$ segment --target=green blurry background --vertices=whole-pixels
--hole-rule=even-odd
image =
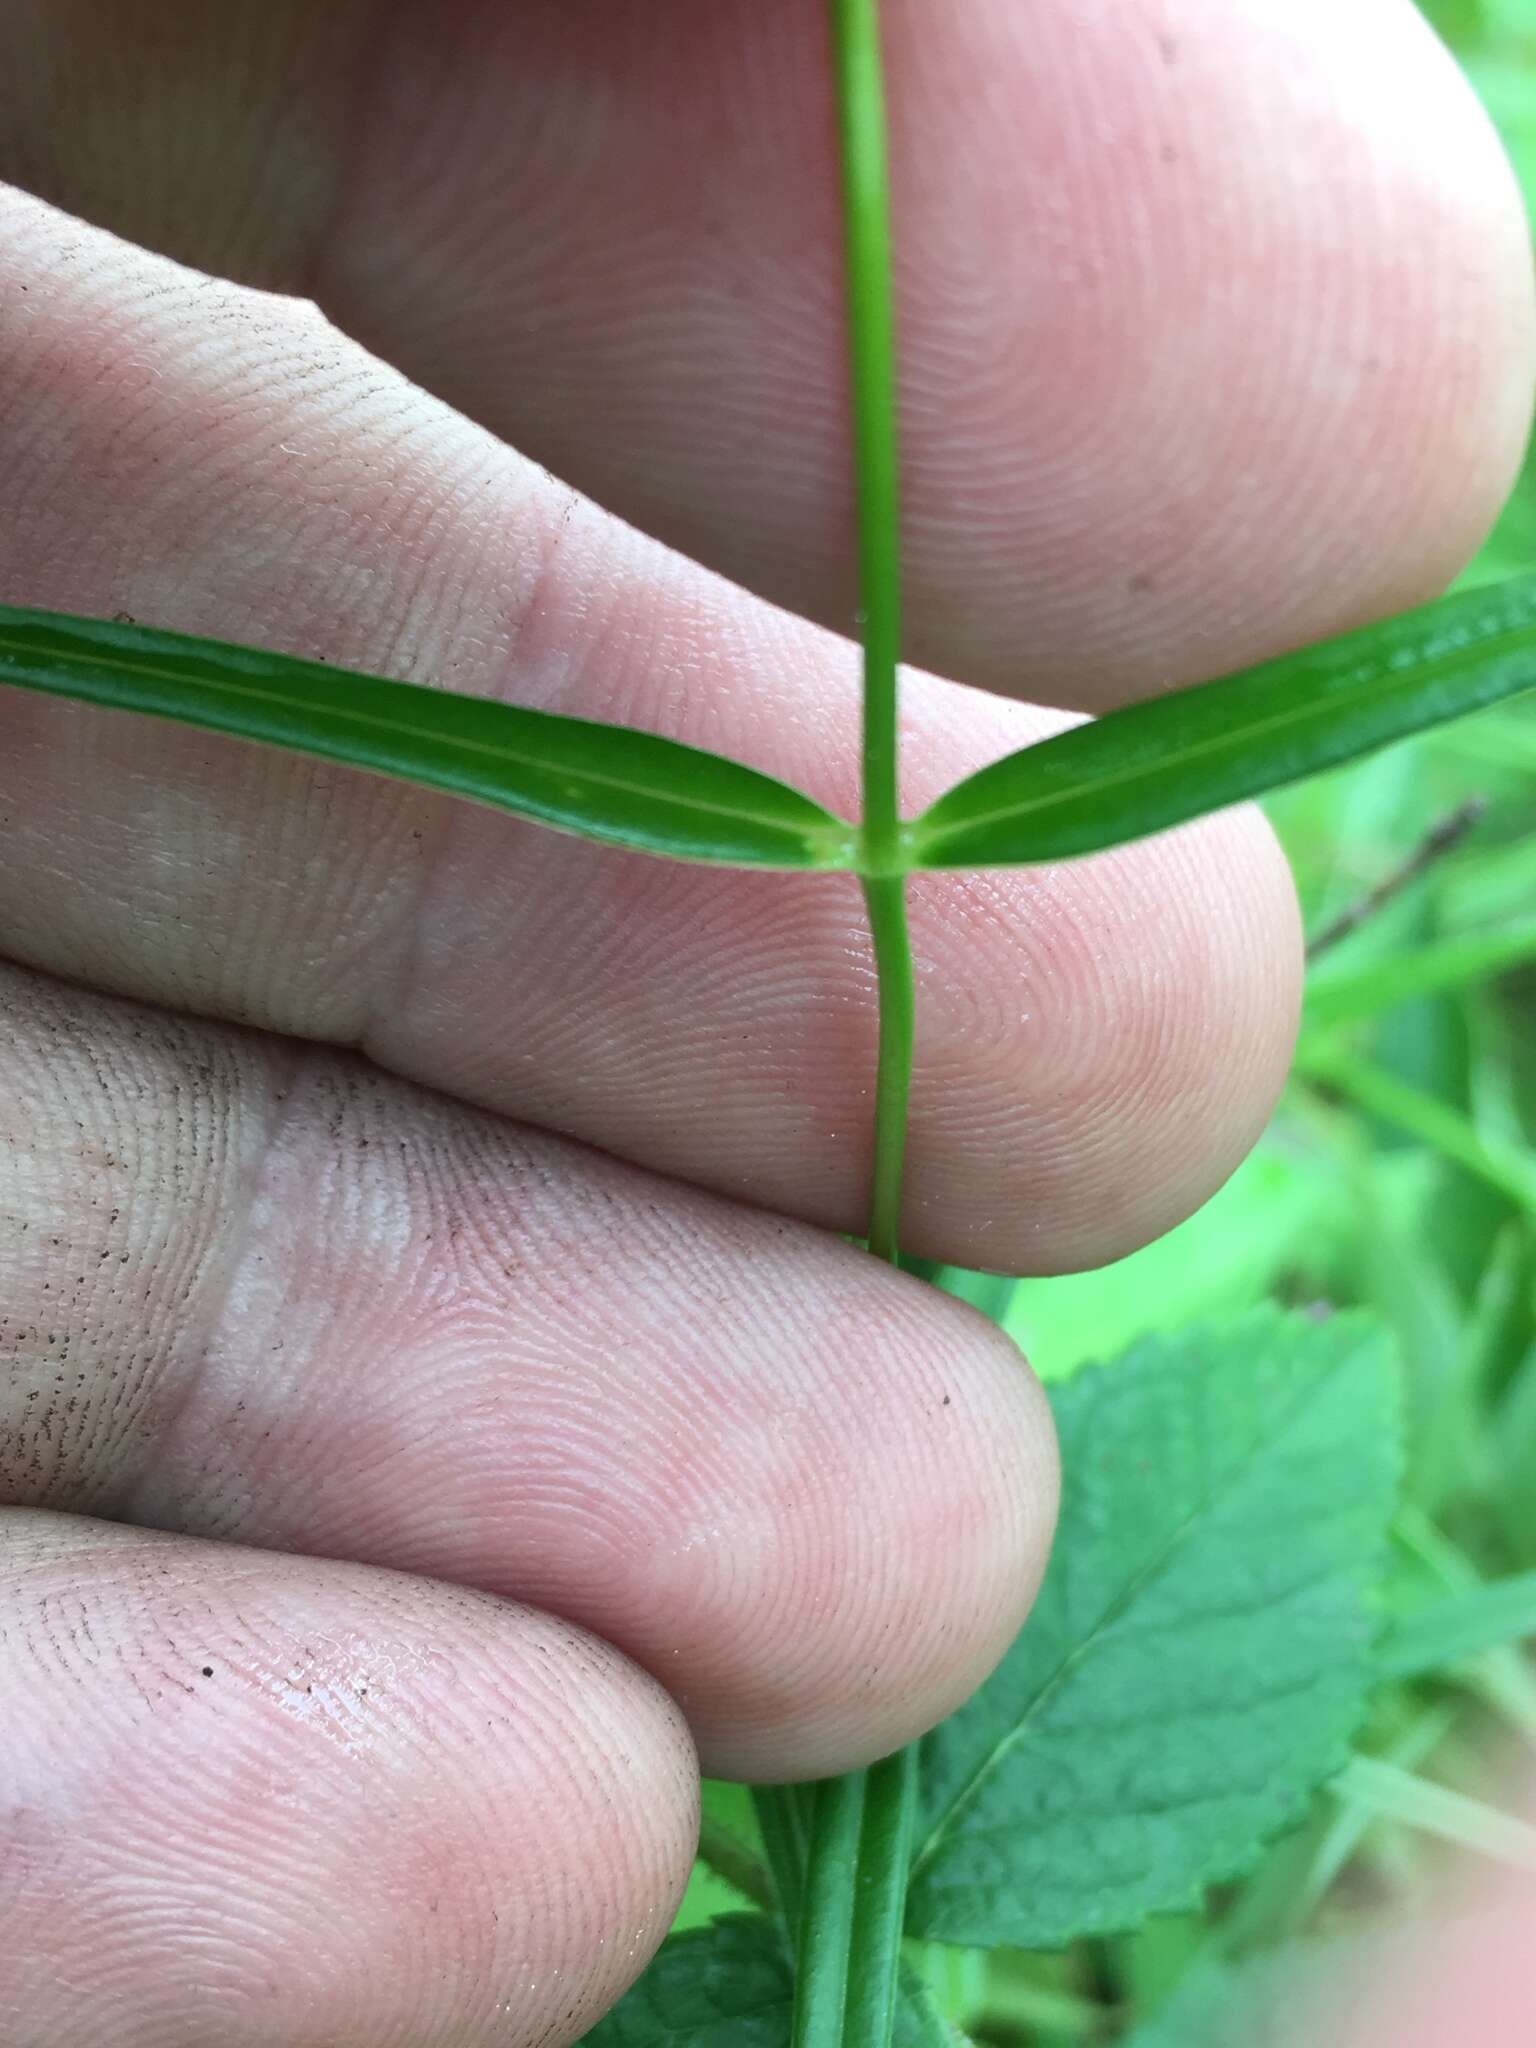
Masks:
[[[1232,1312],[1259,1300],[1370,1307],[1396,1331],[1410,1379],[1412,1482],[1397,1534],[1393,1605],[1405,1611],[1474,1578],[1536,1573],[1536,950],[1536,700],[1522,700],[1283,795],[1269,807],[1295,867],[1310,934],[1317,935],[1408,863],[1449,820],[1465,829],[1408,884],[1317,959],[1295,1080],[1259,1149],[1205,1211],[1160,1243],[1101,1274],[1012,1285],[948,1276],[1007,1324],[1048,1380],[1118,1351],[1138,1333]],[[1335,1787],[1249,1883],[1214,1898],[1206,1915],[1158,1920],[1144,1934],[1047,1957],[925,1952],[920,1959],[950,2017],[992,2048],[1041,2048],[1124,2040],[1140,2048],[1263,2048],[1267,2021],[1239,2011],[1274,1942],[1299,1934],[1327,1945],[1390,1917],[1422,1892],[1435,1846]],[[1478,1658],[1447,1678],[1386,1688],[1361,1747],[1439,1783],[1498,1802],[1507,1792],[1493,1759],[1536,1746],[1536,1665],[1513,1647]],[[1536,0],[1423,0],[1498,123],[1536,215]],[[1469,580],[1536,569],[1535,460]],[[742,1902],[701,1871],[684,1907],[685,1925]],[[744,1795],[723,1786],[708,1793],[713,1816],[744,1835],[752,1830]]]

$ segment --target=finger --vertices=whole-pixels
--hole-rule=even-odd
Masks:
[[[674,1912],[692,1854],[697,1779],[685,1729],[657,1687],[611,1650],[563,1623],[474,1594],[343,1564],[286,1559],[42,1513],[0,1511],[0,1722],[0,2033],[10,2048],[110,2042],[113,2048],[193,2048],[234,2040],[244,2048],[547,2047],[576,2040],[643,1965]]]
[[[1386,2040],[1407,2048],[1522,2048],[1536,2037],[1536,1972],[1529,1941],[1536,1886],[1530,1873],[1460,1851],[1452,1861],[1443,1854],[1431,1861],[1428,1890],[1405,1923],[1378,1930],[1373,1939],[1342,1944],[1330,1967],[1308,1973],[1315,1980],[1300,2003],[1311,2014],[1311,2027],[1281,2032],[1286,2048],[1370,2048]],[[1517,1767],[1498,1803],[1526,1817],[1531,1812],[1529,1769]]]
[[[63,975],[303,1036],[357,1042],[397,1071],[736,1195],[853,1232],[864,1222],[875,1011],[858,895],[839,878],[750,877],[632,859],[391,785],[151,724],[0,694],[0,951]],[[0,591],[46,606],[133,616],[658,729],[753,760],[847,810],[856,802],[857,712],[848,649],[700,573],[585,506],[335,337],[305,310],[186,277],[18,200],[3,238],[12,289],[0,291],[0,459],[12,511],[0,524]],[[1264,825],[1243,813],[1094,862],[1035,873],[927,881],[912,892],[921,1004],[907,1222],[912,1248],[974,1266],[1046,1271],[1112,1258],[1177,1220],[1221,1182],[1261,1128],[1284,1072],[1295,1017],[1298,953],[1290,880]],[[915,674],[904,701],[912,802],[1045,729],[1039,715]]]
[[[1536,1899],[1528,1882],[1506,1886],[1502,1899],[1482,1901],[1477,1911],[1415,1928],[1410,1935],[1376,1945],[1352,1995],[1325,2039],[1326,2048],[1369,2048],[1386,2039],[1404,2048],[1525,2048],[1536,2035],[1536,1971],[1530,1956],[1530,1932]]]
[[[1072,1],[969,0],[946,9],[894,0],[884,9],[892,89],[905,405],[909,623],[914,660],[1021,695],[1093,706],[1219,671],[1429,595],[1466,559],[1508,487],[1528,417],[1533,361],[1529,241],[1514,183],[1471,93],[1409,0],[1132,0],[1088,14]],[[192,261],[307,289],[371,347],[638,524],[776,599],[844,628],[853,612],[832,125],[821,5],[681,0],[666,10],[475,1],[316,11],[292,0],[251,17],[182,0],[29,0],[0,28],[0,172]]]
[[[813,1777],[870,1760],[923,1731],[974,1690],[1018,1631],[1039,1578],[1056,1506],[1053,1438],[1042,1396],[1011,1344],[981,1318],[839,1243],[448,1103],[347,1060],[168,1017],[0,968],[1,1284],[9,1371],[0,1382],[0,1499],[126,1518],[196,1534],[407,1569],[535,1603],[602,1633],[656,1675],[685,1708],[708,1766],[721,1775]]]

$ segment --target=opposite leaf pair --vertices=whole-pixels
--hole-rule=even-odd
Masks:
[[[861,832],[795,789],[744,765],[652,734],[345,671],[292,657],[137,626],[0,606],[0,682],[192,724],[402,778],[602,842],[677,859],[771,869],[891,872],[868,857]],[[1525,689],[1536,681],[1536,575],[1461,595],[1215,682],[1132,706],[1015,753],[967,778],[900,831],[896,872],[1032,864],[1089,854],[1254,796]]]

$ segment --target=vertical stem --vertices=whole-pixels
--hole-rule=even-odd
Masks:
[[[847,318],[859,584],[864,646],[863,729],[863,864],[866,871],[889,874],[899,870],[897,670],[901,635],[899,464],[886,118],[878,0],[830,0],[843,178],[847,281]]]
[[[791,2048],[835,2048],[854,2037],[845,2034],[845,2017],[867,1773],[857,1772],[822,1781],[817,1785],[796,1946],[796,1979]]]
[[[844,195],[848,343],[860,602],[863,625],[863,815],[860,862],[876,958],[880,1020],[869,1240],[874,1255],[895,1262],[912,1053],[914,999],[900,830],[897,676],[901,634],[899,459],[887,137],[878,0],[830,0]]]
[[[918,1749],[911,1746],[867,1770],[846,1999],[845,2039],[854,2044],[884,2044],[892,2039],[899,1976],[911,1838],[916,1805]]]
[[[901,633],[900,524],[895,357],[884,85],[878,0],[829,0],[842,166],[847,275],[847,308],[860,602],[863,628],[863,815],[859,858],[878,972],[879,1034],[868,1244],[873,1255],[893,1263],[898,1257],[902,1171],[913,1046],[914,996],[899,805],[897,676]],[[894,2022],[917,1775],[915,1750],[824,1784],[816,1788],[797,1925],[794,2048],[889,2048]]]
[[[903,1164],[914,1037],[915,999],[903,875],[866,877],[863,884],[875,955],[879,1003],[879,1040],[876,1077],[872,1182],[867,1238],[870,1252],[891,1264],[897,1262]]]

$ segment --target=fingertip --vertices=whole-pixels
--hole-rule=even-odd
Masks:
[[[914,1248],[967,1268],[1041,1276],[1108,1264],[1162,1235],[1215,1193],[1261,1135],[1288,1073],[1299,1013],[1303,963],[1299,910],[1289,865],[1272,828],[1257,807],[1241,806],[1157,837],[1050,870],[934,877],[914,890],[914,932],[925,965],[923,1030],[909,1155],[914,1187],[922,1191],[906,1225]]]
[[[1284,8],[1219,0],[1133,0],[1086,23],[1068,6],[1046,7],[1026,49],[1003,9],[985,14],[1030,120],[1009,151],[1026,151],[1036,187],[1059,198],[1005,222],[1003,189],[972,235],[994,251],[993,304],[1007,313],[1009,346],[986,354],[942,435],[907,435],[921,537],[913,553],[913,652],[931,666],[1016,696],[1097,709],[1226,672],[1425,600],[1445,585],[1475,552],[1509,490],[1525,439],[1536,372],[1530,231],[1510,165],[1472,88],[1410,0],[1299,0]],[[953,72],[928,121],[935,151],[975,151]]]
[[[680,1692],[708,1775],[755,1781],[805,1780],[859,1767],[920,1736],[968,1697],[1000,1660],[1026,1618],[1045,1566],[1058,1502],[1057,1452],[1048,1402],[1016,1346],[981,1315],[924,1284],[799,1232],[792,1292],[777,1311],[779,1367],[773,1379],[719,1375],[699,1402],[698,1427],[709,1457],[701,1472],[659,1471],[641,1513],[650,1541],[637,1547],[632,1577],[614,1586],[611,1633]],[[754,1318],[774,1313],[755,1290],[741,1310]]]
[[[7,1573],[0,1587],[0,1718],[8,1737],[0,1762],[0,1886],[9,1937],[0,1955],[0,2029],[8,2040],[111,2041],[127,2048],[191,2048],[229,2037],[263,2048],[349,2040],[571,2043],[621,1993],[665,1934],[689,1871],[696,1832],[697,1771],[686,1729],[661,1690],[610,1649],[561,1622],[478,1595],[366,1568],[282,1557],[29,1511],[0,1515]]]
[[[1382,19],[1369,7],[1356,19],[1335,9],[1329,37],[1361,110],[1354,212],[1370,341],[1360,397],[1364,451],[1378,477],[1384,530],[1374,551],[1360,544],[1359,596],[1320,623],[1314,636],[1422,602],[1447,585],[1475,555],[1509,495],[1527,443],[1536,388],[1536,282],[1530,221],[1514,168],[1484,103],[1417,5],[1388,0]],[[1393,32],[1401,54],[1384,73],[1380,37]],[[1398,517],[1405,523],[1399,548],[1379,544]]]

